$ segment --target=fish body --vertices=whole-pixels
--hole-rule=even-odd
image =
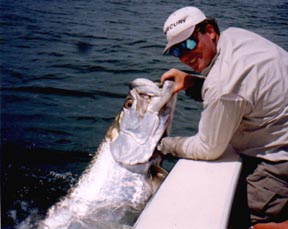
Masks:
[[[118,228],[131,228],[139,215],[145,206],[149,199],[157,189],[165,176],[165,172],[159,166],[161,161],[161,157],[153,152],[161,137],[167,132],[171,124],[176,101],[176,97],[172,95],[172,90],[174,85],[172,81],[166,81],[161,89],[156,83],[146,79],[136,79],[131,84],[131,90],[125,101],[122,109],[115,119],[112,125],[108,130],[94,157],[89,165],[80,178],[76,186],[59,202],[50,208],[45,219],[39,223],[39,228],[52,229],[97,228],[101,229]],[[152,166],[154,168],[152,173],[151,170]]]

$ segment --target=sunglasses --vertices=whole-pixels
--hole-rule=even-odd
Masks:
[[[194,50],[196,47],[198,43],[198,40],[196,38],[192,37],[191,37],[186,40],[182,42],[171,47],[167,54],[169,54],[171,55],[179,58],[189,51]]]

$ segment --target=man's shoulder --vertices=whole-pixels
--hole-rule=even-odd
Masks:
[[[249,30],[242,28],[234,27],[231,27],[227,28],[221,32],[221,35],[228,35],[235,36],[239,34],[243,35],[244,34],[248,34],[252,36],[259,36],[259,35]]]
[[[238,51],[240,46],[241,47],[246,48],[252,50],[256,49],[257,50],[259,49],[264,51],[267,50],[275,49],[279,49],[279,46],[266,38],[263,36],[252,31],[246,29],[234,27],[230,27],[221,32],[220,39],[220,46],[227,46],[231,48],[236,48]]]
[[[217,46],[218,51],[220,54],[226,61],[229,60],[230,66],[235,60],[236,62],[234,64],[239,64],[239,61],[244,61],[246,64],[249,59],[249,63],[259,62],[259,60],[263,60],[271,59],[271,57],[277,58],[278,55],[284,51],[281,48],[272,42],[254,32],[241,28],[231,27],[223,31],[220,36],[220,39]]]

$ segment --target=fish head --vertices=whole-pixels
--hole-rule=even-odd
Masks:
[[[130,86],[131,88],[129,94],[126,98],[122,109],[115,119],[114,123],[108,131],[107,136],[110,142],[110,150],[115,161],[128,167],[149,162],[158,143],[164,134],[168,134],[171,128],[176,102],[176,96],[172,93],[174,85],[174,81],[165,81],[163,85],[158,84],[147,79],[140,78],[131,82]]]

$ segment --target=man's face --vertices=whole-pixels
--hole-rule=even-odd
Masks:
[[[191,67],[195,71],[200,72],[206,68],[210,63],[215,55],[216,55],[217,49],[217,42],[219,38],[219,35],[215,32],[213,27],[211,25],[207,25],[205,33],[203,34],[200,32],[197,33],[198,43],[195,49],[192,50],[187,52],[179,58],[181,62]]]

